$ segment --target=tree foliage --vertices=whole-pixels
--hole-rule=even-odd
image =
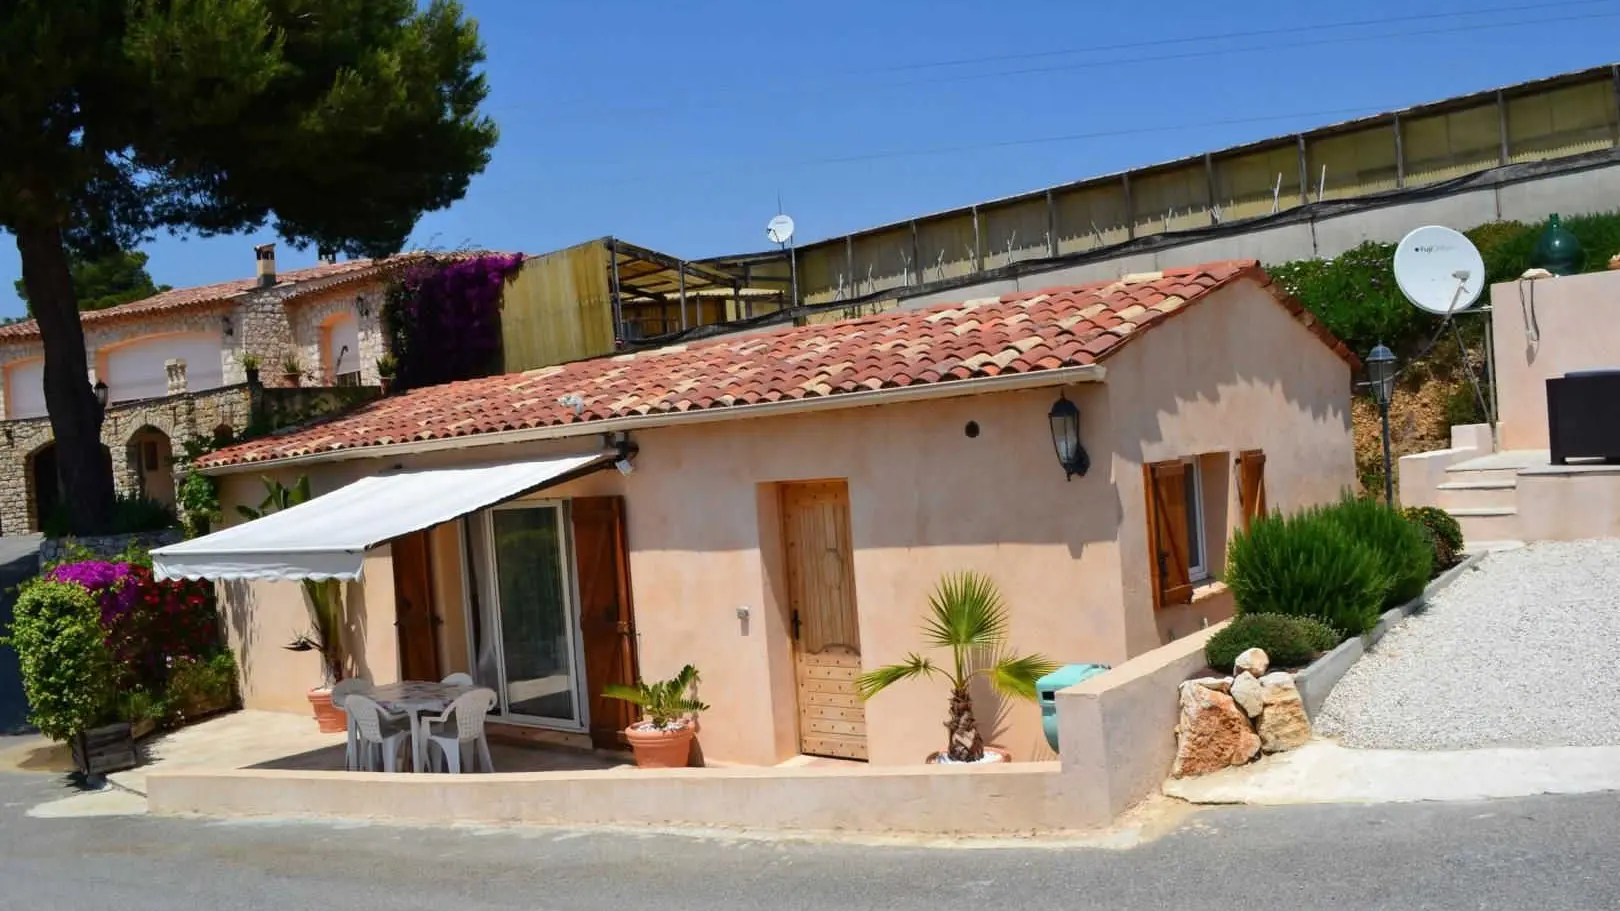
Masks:
[[[91,390],[68,253],[91,259],[132,248],[159,229],[221,235],[272,226],[287,243],[375,256],[398,251],[423,212],[444,208],[464,195],[471,176],[484,170],[497,135],[494,124],[478,110],[487,93],[477,29],[453,0],[448,0],[204,0],[13,0],[0,6],[0,227],[16,237],[25,285],[45,348],[45,395],[76,530],[95,532],[111,512],[112,486],[98,458],[99,411]]]
[[[148,255],[137,251],[116,250],[104,256],[89,258],[75,256],[70,259],[71,282],[80,311],[95,311],[144,299],[172,289],[169,285],[157,285],[146,268]],[[18,297],[28,304],[26,285],[21,278],[13,282]],[[32,316],[32,304],[27,310]]]

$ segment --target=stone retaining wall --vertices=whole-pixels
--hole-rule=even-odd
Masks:
[[[137,544],[147,550],[181,541],[184,536],[180,529],[168,529],[163,531],[75,538],[47,539],[41,543],[39,558],[41,567],[61,561],[70,547],[87,550],[94,559],[108,560],[123,553],[132,545]]]

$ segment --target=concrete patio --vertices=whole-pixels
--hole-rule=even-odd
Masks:
[[[223,715],[183,729],[151,737],[140,745],[143,762],[138,768],[108,776],[115,786],[144,795],[147,791],[147,776],[154,771],[219,771],[240,769],[343,772],[345,734],[321,734],[311,717],[286,713],[245,710]],[[613,768],[629,764],[628,757],[618,754],[534,745],[517,745],[492,738],[490,745],[495,768],[501,772],[570,771]]]

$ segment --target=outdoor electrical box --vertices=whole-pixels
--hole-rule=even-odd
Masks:
[[[1045,736],[1052,749],[1058,752],[1059,746],[1057,709],[1055,698],[1057,691],[1082,682],[1109,669],[1107,664],[1070,664],[1040,678],[1036,685]]]

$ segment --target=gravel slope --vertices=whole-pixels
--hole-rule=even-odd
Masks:
[[[1441,593],[1427,608],[1390,632],[1374,650],[1357,662],[1332,692],[1317,723],[1318,731],[1354,748],[1453,749],[1493,746],[1620,745],[1620,539],[1536,544],[1491,555]]]

